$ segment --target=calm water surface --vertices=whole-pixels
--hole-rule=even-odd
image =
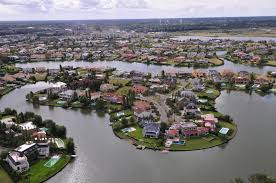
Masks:
[[[166,155],[151,150],[139,151],[125,141],[119,139],[114,136],[109,125],[109,115],[99,116],[94,111],[82,110],[76,110],[41,106],[37,108],[25,101],[25,96],[28,92],[38,90],[46,87],[49,85],[41,82],[34,85],[27,85],[11,92],[0,100],[0,109],[7,107],[15,108],[19,111],[32,111],[41,115],[45,119],[51,119],[67,127],[68,135],[74,138],[78,157],[75,161],[68,165],[64,170],[48,181],[50,183],[89,183],[93,182],[98,183],[139,183],[143,182],[150,183],[200,183],[204,182],[221,183],[227,182],[234,177],[240,176],[244,177],[257,172],[264,172],[276,176],[276,165],[275,161],[276,147],[276,140],[273,136],[276,128],[276,97],[272,95],[261,97],[256,94],[250,95],[240,92],[233,92],[229,93],[223,92],[216,102],[216,106],[220,112],[231,115],[237,123],[239,130],[236,137],[229,143],[220,147],[205,150],[189,152],[172,152]]]
[[[28,63],[16,64],[17,67],[26,68],[45,67],[51,69],[57,69],[61,66],[60,65],[64,66],[83,67],[88,67],[105,68],[110,67],[115,68],[118,70],[130,72],[129,71],[135,70],[146,73],[159,74],[160,74],[162,70],[168,71],[172,70],[179,71],[191,72],[194,68],[180,67],[167,66],[153,65],[149,65],[142,63],[131,63],[119,61],[97,61],[93,62],[79,61],[66,61],[64,62],[38,62]],[[261,74],[265,74],[268,71],[276,71],[276,67],[265,66],[263,67],[255,67],[247,66],[239,64],[235,64],[229,61],[225,60],[225,64],[221,66],[216,67],[212,67],[205,69],[199,69],[205,71],[210,69],[214,69],[220,71],[224,70],[225,69],[231,69],[231,70],[236,72],[241,71],[246,71],[253,72]]]
[[[276,38],[272,37],[251,37],[237,36],[221,37],[216,37],[200,36],[178,36],[171,39],[182,41],[193,39],[191,40],[199,39],[197,40],[207,41],[215,39],[226,40],[243,41],[252,41],[256,42],[261,41],[276,41]]]

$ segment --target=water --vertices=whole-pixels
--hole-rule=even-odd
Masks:
[[[179,36],[172,38],[172,39],[180,41],[191,40],[198,40],[207,41],[215,39],[225,40],[242,41],[252,41],[256,42],[263,41],[276,41],[276,38],[272,37],[251,37],[237,36],[221,37],[217,36],[219,37],[200,36]]]
[[[26,63],[16,64],[17,67],[26,68],[45,67],[51,69],[57,69],[61,66],[60,65],[64,66],[83,67],[90,67],[103,68],[112,67],[117,69],[118,70],[129,72],[130,71],[135,70],[146,73],[159,74],[160,74],[162,70],[168,71],[172,70],[179,71],[191,72],[194,68],[180,67],[167,66],[155,65],[149,65],[142,63],[131,63],[119,61],[97,61],[93,62],[81,61],[75,62],[77,61],[66,61],[64,62],[40,62]],[[261,67],[254,67],[238,64],[233,63],[229,61],[225,60],[225,61],[224,65],[216,67],[212,67],[205,69],[199,69],[205,71],[210,69],[214,69],[220,71],[225,70],[223,69],[228,69],[232,70],[236,72],[241,71],[245,71],[254,72],[260,74],[266,74],[268,70],[269,71],[276,71],[276,67],[267,66]]]
[[[32,111],[40,115],[45,119],[51,119],[67,127],[68,135],[74,138],[78,157],[62,171],[47,182],[50,183],[88,183],[92,182],[99,183],[139,183],[143,182],[152,183],[200,183],[204,182],[221,183],[227,182],[234,177],[244,177],[257,172],[262,172],[276,176],[276,165],[275,161],[276,147],[276,142],[274,137],[276,126],[276,115],[275,111],[276,105],[276,97],[271,95],[264,97],[254,94],[251,96],[242,92],[232,92],[230,93],[222,92],[221,96],[216,100],[216,106],[220,112],[231,115],[234,119],[238,126],[238,132],[236,137],[226,145],[206,150],[187,152],[172,152],[168,154],[163,154],[150,150],[140,151],[130,144],[114,136],[111,127],[108,125],[109,121],[109,115],[99,116],[94,112],[89,110],[54,108],[46,106],[41,106],[37,108],[25,101],[25,96],[28,92],[42,89],[48,86],[48,84],[41,82],[34,85],[27,85],[11,92],[0,100],[0,109],[2,110],[6,107],[14,108],[19,111]]]

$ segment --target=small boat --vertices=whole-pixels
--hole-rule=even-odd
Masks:
[[[146,147],[142,145],[139,145],[135,147],[140,150],[144,150]]]
[[[72,158],[76,158],[78,156],[76,155],[71,155]]]
[[[160,152],[163,154],[168,154],[169,152],[169,150],[165,149]]]
[[[112,126],[113,122],[112,124],[111,122],[107,125]]]

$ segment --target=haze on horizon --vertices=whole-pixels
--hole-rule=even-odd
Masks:
[[[167,1],[161,0],[24,0],[0,0],[0,21],[17,20],[69,20],[92,19],[132,19],[155,18],[179,18],[214,17],[228,17],[251,16],[276,16],[276,0],[230,0],[171,0]]]

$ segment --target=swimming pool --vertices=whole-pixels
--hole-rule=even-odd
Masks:
[[[173,142],[173,144],[178,145],[185,145],[185,141],[183,140],[184,141],[179,141]]]
[[[59,161],[60,157],[59,155],[54,155],[56,156],[52,156],[51,159],[50,159],[43,165],[46,167],[52,167],[53,166]]]

